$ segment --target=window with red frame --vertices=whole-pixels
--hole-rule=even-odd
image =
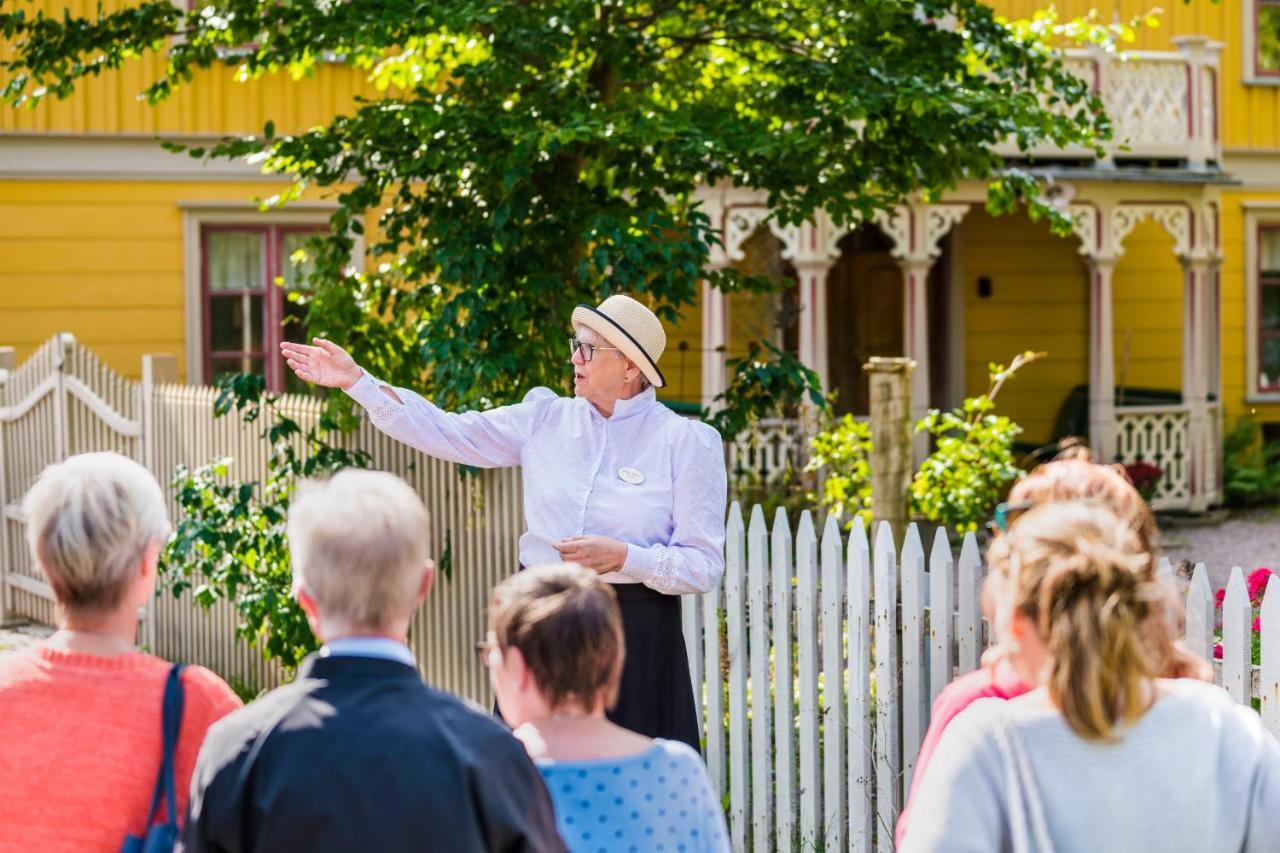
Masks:
[[[1257,329],[1258,353],[1258,391],[1280,391],[1280,226],[1259,229],[1259,256],[1260,260]]]
[[[295,264],[290,257],[321,229],[305,226],[251,225],[206,225],[202,231],[202,275],[205,376],[209,382],[228,373],[256,373],[265,377],[269,391],[305,392],[308,387],[289,372],[277,352],[281,340],[305,341],[304,308],[288,298],[288,293],[303,288],[311,269],[311,261]]]
[[[1280,0],[1254,0],[1254,43],[1255,47],[1254,64],[1255,75],[1263,76],[1280,76]]]

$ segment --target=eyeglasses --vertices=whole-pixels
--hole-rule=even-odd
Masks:
[[[475,651],[481,666],[487,668],[492,666],[493,655],[493,651],[498,648],[497,643],[490,641],[486,639],[475,643]]]
[[[581,353],[582,357],[584,363],[592,361],[593,355],[595,351],[620,351],[619,348],[613,347],[595,345],[582,341],[575,336],[570,339],[571,357],[577,353]]]
[[[996,505],[993,518],[987,525],[988,530],[993,536],[1002,533],[1006,533],[1016,517],[1036,506],[1034,501],[1021,501],[1019,502],[1002,502]]]

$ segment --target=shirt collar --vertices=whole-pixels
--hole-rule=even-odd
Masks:
[[[646,410],[656,402],[656,390],[651,387],[630,398],[615,401],[612,415],[608,420],[615,421],[625,419],[641,413]]]
[[[384,637],[342,637],[323,644],[319,652],[320,657],[350,656],[383,659],[405,664],[416,668],[416,662],[412,652],[404,643]]]

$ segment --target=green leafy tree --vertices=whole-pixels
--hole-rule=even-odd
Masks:
[[[1085,83],[1065,69],[1051,47],[1085,41],[1110,47],[1132,37],[1132,24],[1100,24],[1095,16],[1066,22],[1047,12],[1025,21],[1004,21],[978,0],[624,0],[508,2],[465,0],[204,0],[189,11],[168,0],[149,0],[112,11],[49,17],[20,0],[0,0],[0,37],[9,43],[0,98],[17,105],[70,96],[79,81],[155,52],[167,57],[163,73],[143,93],[154,104],[194,81],[198,70],[231,62],[244,80],[283,72],[301,78],[334,57],[362,69],[379,91],[321,126],[286,134],[275,124],[189,151],[197,157],[248,158],[289,181],[289,190],[264,202],[283,205],[311,186],[337,201],[328,238],[317,240],[307,327],[346,343],[358,360],[392,382],[423,388],[447,408],[481,407],[511,401],[535,384],[567,388],[562,330],[572,306],[621,291],[648,296],[666,321],[693,307],[702,278],[727,291],[769,287],[768,282],[704,266],[717,231],[695,202],[695,187],[727,182],[760,189],[779,220],[793,224],[824,210],[838,224],[857,223],[917,192],[933,198],[963,178],[990,180],[990,207],[1004,212],[1024,202],[1066,228],[1065,215],[1040,202],[1037,181],[1025,171],[1005,169],[992,144],[1098,146],[1109,134],[1109,121]],[[372,263],[367,271],[349,269],[353,242],[372,210],[377,226],[365,235]]]

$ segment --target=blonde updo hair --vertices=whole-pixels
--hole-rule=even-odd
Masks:
[[[995,539],[988,553],[991,569],[1003,575],[1002,594],[1006,604],[1029,618],[1045,645],[1050,661],[1046,685],[1051,698],[1075,733],[1089,740],[1109,740],[1117,724],[1134,722],[1146,711],[1144,688],[1160,671],[1143,636],[1143,627],[1159,608],[1165,594],[1150,573],[1150,555],[1132,526],[1099,501],[1073,501],[1030,509],[1006,535]]]

